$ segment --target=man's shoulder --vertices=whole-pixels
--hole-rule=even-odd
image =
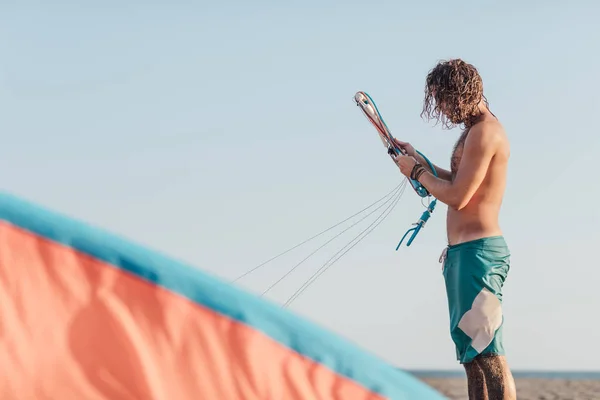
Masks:
[[[471,127],[471,131],[480,132],[480,134],[493,135],[499,135],[497,134],[503,135],[505,134],[504,127],[498,119],[492,118],[488,118],[490,119],[485,119],[477,123]]]
[[[510,146],[504,129],[498,120],[484,120],[472,126],[466,139],[465,146],[466,151],[471,154],[487,154],[491,156],[510,153]]]
[[[496,119],[487,119],[472,126],[469,132],[467,140],[480,143],[481,145],[490,146],[495,146],[509,143],[508,142],[507,135],[501,123]]]

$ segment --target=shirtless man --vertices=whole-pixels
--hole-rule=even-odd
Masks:
[[[465,129],[456,143],[451,159],[451,171],[435,166],[438,177],[433,176],[427,164],[409,143],[397,141],[397,145],[406,150],[407,156],[397,156],[396,161],[403,175],[417,180],[436,198],[448,206],[447,219],[448,245],[442,254],[443,272],[448,300],[451,336],[456,348],[457,360],[465,366],[468,382],[469,399],[516,399],[516,390],[513,378],[506,362],[502,336],[502,288],[510,267],[510,253],[502,235],[498,220],[506,183],[507,166],[510,152],[509,142],[501,124],[490,111],[483,90],[483,84],[476,68],[460,59],[441,62],[430,71],[426,80],[424,107],[421,115],[442,122],[446,127],[461,126]]]

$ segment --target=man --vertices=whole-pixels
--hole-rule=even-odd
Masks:
[[[516,399],[515,384],[505,358],[502,335],[502,288],[510,267],[510,253],[502,235],[498,220],[506,183],[507,166],[510,152],[509,142],[501,124],[490,111],[483,90],[482,80],[476,68],[460,59],[439,62],[429,73],[426,80],[424,107],[421,115],[441,121],[447,128],[463,125],[464,129],[453,150],[450,171],[435,166],[438,176],[434,176],[425,162],[409,143],[397,141],[397,145],[407,151],[407,156],[397,156],[396,162],[403,174],[417,180],[435,197],[448,206],[447,219],[448,244],[441,257],[450,314],[451,336],[456,348],[457,359],[466,369],[470,399]]]

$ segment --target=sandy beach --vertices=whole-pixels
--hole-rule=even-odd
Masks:
[[[517,398],[520,400],[600,400],[600,380],[581,380],[559,379],[527,378],[515,378],[517,389]],[[466,379],[462,378],[420,378],[451,400],[468,400]]]

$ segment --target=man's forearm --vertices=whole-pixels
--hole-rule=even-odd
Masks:
[[[442,168],[437,166],[436,164],[432,163],[434,167],[439,178],[445,181],[450,181],[452,180],[452,176],[451,172]],[[427,162],[421,155],[416,152],[415,153],[415,157],[419,163],[423,165],[426,169],[428,172],[433,173]]]
[[[457,209],[459,209],[463,207],[462,201],[458,197],[455,189],[451,181],[442,179],[438,177],[436,177],[428,171],[422,173],[418,180],[433,196],[450,207]]]

